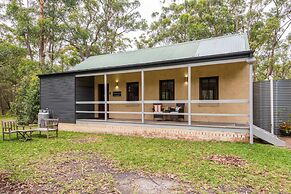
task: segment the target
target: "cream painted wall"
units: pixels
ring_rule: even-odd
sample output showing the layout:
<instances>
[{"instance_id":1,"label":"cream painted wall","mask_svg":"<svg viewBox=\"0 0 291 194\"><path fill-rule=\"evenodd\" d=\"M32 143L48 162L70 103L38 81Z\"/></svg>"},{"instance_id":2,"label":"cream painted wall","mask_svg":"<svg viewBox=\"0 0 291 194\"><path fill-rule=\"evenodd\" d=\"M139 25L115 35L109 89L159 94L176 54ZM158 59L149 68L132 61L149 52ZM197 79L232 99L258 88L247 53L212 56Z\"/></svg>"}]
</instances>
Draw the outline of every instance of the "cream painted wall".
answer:
<instances>
[{"instance_id":1,"label":"cream painted wall","mask_svg":"<svg viewBox=\"0 0 291 194\"><path fill-rule=\"evenodd\" d=\"M192 100L199 100L199 78L204 77L219 76L219 99L248 99L249 93L249 65L246 63L236 63L234 64L225 64L209 66L204 66L192 68ZM205 105L199 104L192 104L191 109L192 113L228 113L247 114L249 113L248 104L209 104ZM198 116L192 116L192 121L203 121L235 123L247 123L249 118L245 117L220 117Z\"/></svg>"},{"instance_id":2,"label":"cream painted wall","mask_svg":"<svg viewBox=\"0 0 291 194\"><path fill-rule=\"evenodd\" d=\"M199 78L204 77L219 76L219 99L248 99L249 91L249 71L248 64L244 63L237 63L233 64L224 64L195 67L192 68L192 100L199 100ZM187 83L185 83L185 75L187 75L187 68L180 68L178 69L162 70L145 72L145 100L159 100L159 80L175 79L175 100L187 100ZM109 91L109 101L126 101L126 82L137 82L141 83L141 78L140 73L125 73L127 74L108 75ZM192 113L229 113L248 114L248 104L199 104L201 105L192 104ZM196 116L192 116L192 121L216 122L237 123L247 123L248 118L236 117L216 117ZM141 111L141 105L109 105L109 111L116 111L137 112ZM141 119L141 115L110 114L109 117L119 119ZM96 76L95 81L95 100L98 101L98 84L103 84L103 76ZM145 112L152 112L153 105L145 105ZM121 97L113 97L113 91L121 91ZM145 119L153 119L152 115L146 115ZM141 101L141 84L139 90L139 97ZM115 88L117 79L119 87ZM170 104L167 106L175 106L175 104ZM96 110L98 110L98 105L96 105ZM185 112L187 112L187 103ZM185 120L187 120L187 116L185 116Z\"/></svg>"}]
</instances>

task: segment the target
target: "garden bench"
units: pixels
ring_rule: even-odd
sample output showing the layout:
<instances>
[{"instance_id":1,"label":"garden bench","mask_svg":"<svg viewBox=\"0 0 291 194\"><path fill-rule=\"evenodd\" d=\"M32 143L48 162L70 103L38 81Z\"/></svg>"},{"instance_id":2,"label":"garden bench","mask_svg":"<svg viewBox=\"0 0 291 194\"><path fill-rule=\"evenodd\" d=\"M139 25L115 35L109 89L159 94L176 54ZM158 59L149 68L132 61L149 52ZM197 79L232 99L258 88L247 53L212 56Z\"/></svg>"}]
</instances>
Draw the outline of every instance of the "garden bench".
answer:
<instances>
[{"instance_id":1,"label":"garden bench","mask_svg":"<svg viewBox=\"0 0 291 194\"><path fill-rule=\"evenodd\" d=\"M4 121L0 122L2 123L2 129L3 141L6 140L5 137L6 134L10 135L9 136L9 140L11 140L11 134L16 133L17 137L18 140L18 131L20 127L21 127L22 130L24 130L24 126L20 126L19 126L15 120L11 120L9 121Z\"/></svg>"},{"instance_id":2,"label":"garden bench","mask_svg":"<svg viewBox=\"0 0 291 194\"><path fill-rule=\"evenodd\" d=\"M59 119L45 119L41 120L39 128L38 128L33 131L38 131L40 134L40 136L42 132L45 132L48 139L49 137L49 132L54 132L56 133L56 137L58 137L58 129Z\"/></svg>"}]
</instances>

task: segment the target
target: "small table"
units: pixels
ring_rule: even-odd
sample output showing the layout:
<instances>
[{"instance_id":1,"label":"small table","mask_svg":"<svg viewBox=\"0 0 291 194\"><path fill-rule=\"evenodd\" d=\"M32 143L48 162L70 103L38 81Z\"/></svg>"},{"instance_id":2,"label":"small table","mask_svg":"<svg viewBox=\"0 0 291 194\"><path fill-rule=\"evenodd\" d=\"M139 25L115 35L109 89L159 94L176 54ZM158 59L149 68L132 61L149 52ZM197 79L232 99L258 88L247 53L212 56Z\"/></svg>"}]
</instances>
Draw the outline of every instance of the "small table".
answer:
<instances>
[{"instance_id":1,"label":"small table","mask_svg":"<svg viewBox=\"0 0 291 194\"><path fill-rule=\"evenodd\" d=\"M32 140L32 133L36 130L29 129L31 130L18 130L17 133L20 134L20 135L24 141L31 140Z\"/></svg>"}]
</instances>

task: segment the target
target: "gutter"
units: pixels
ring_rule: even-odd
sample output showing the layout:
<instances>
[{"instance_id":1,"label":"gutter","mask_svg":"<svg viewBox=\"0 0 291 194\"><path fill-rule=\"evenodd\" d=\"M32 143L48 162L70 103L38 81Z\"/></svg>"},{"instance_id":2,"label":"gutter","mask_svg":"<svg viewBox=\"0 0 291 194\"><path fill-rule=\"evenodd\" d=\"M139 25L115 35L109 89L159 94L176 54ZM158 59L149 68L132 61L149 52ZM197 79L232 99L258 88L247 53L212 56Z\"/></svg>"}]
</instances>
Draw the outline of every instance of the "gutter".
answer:
<instances>
[{"instance_id":1,"label":"gutter","mask_svg":"<svg viewBox=\"0 0 291 194\"><path fill-rule=\"evenodd\" d=\"M253 57L253 51L249 50L250 51L245 51L229 53L213 55L197 57L184 58L180 59L169 60L161 61L150 62L138 64L131 64L112 67L98 68L79 70L63 72L37 75L40 78L50 76L64 75L69 74L75 74L82 73L95 72L93 73L100 72L107 72L119 70L124 70L140 68L149 68L153 67L169 66L182 64L190 62L193 63L208 62L213 61L217 61L229 59L235 59L248 57L251 58Z\"/></svg>"}]
</instances>

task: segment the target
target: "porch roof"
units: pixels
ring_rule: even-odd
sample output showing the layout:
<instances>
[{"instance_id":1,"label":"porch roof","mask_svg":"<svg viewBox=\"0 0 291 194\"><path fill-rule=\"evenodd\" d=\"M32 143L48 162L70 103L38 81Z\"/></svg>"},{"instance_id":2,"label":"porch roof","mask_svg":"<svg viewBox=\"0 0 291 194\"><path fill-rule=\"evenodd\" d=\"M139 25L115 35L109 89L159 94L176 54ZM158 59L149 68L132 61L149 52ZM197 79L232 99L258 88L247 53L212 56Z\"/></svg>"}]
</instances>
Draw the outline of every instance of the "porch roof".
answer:
<instances>
[{"instance_id":1,"label":"porch roof","mask_svg":"<svg viewBox=\"0 0 291 194\"><path fill-rule=\"evenodd\" d=\"M212 38L206 39L198 40L165 46L153 48L142 49L133 51L123 52L112 54L101 55L89 57L89 58L69 70L73 72L78 71L95 70L102 69L123 67L127 67L131 65L140 65L148 63L164 62L169 61L203 57L226 54L243 52L250 51L247 35L244 33L240 34L234 34Z\"/></svg>"}]
</instances>

